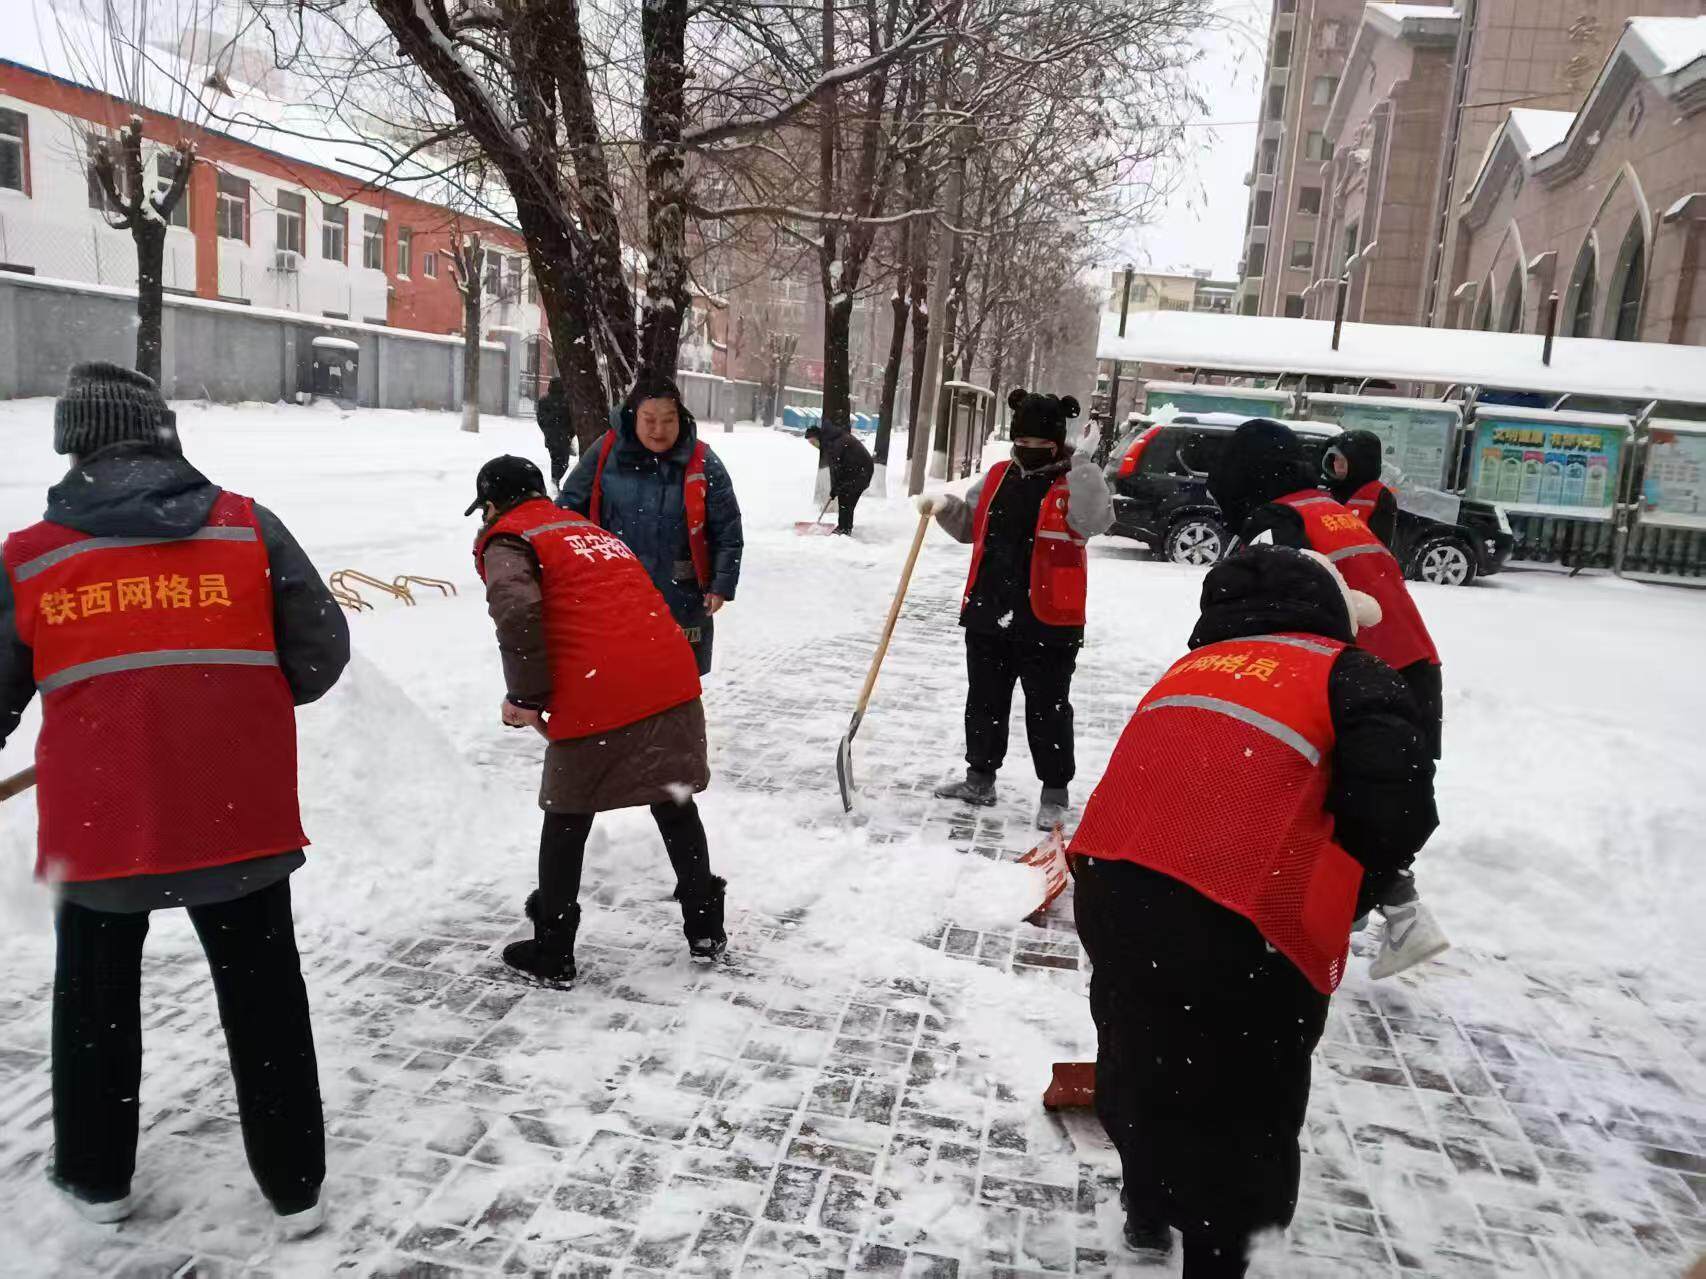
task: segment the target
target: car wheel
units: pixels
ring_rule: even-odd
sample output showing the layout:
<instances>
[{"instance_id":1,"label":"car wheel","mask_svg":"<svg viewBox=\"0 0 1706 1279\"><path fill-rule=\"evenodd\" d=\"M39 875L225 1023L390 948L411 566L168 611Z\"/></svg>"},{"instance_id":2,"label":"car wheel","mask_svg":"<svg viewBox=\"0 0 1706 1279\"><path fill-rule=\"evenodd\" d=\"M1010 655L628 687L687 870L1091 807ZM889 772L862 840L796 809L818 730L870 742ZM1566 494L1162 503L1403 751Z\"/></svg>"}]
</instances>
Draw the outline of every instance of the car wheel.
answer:
<instances>
[{"instance_id":1,"label":"car wheel","mask_svg":"<svg viewBox=\"0 0 1706 1279\"><path fill-rule=\"evenodd\" d=\"M1472 552L1460 539L1447 536L1432 539L1424 543L1416 552L1413 575L1418 580L1440 585L1463 586L1470 584L1475 576L1475 567Z\"/></svg>"},{"instance_id":2,"label":"car wheel","mask_svg":"<svg viewBox=\"0 0 1706 1279\"><path fill-rule=\"evenodd\" d=\"M1199 516L1185 518L1172 526L1165 539L1164 552L1167 559L1176 564L1196 566L1209 566L1220 560L1225 544L1225 533L1219 522L1211 518Z\"/></svg>"}]
</instances>

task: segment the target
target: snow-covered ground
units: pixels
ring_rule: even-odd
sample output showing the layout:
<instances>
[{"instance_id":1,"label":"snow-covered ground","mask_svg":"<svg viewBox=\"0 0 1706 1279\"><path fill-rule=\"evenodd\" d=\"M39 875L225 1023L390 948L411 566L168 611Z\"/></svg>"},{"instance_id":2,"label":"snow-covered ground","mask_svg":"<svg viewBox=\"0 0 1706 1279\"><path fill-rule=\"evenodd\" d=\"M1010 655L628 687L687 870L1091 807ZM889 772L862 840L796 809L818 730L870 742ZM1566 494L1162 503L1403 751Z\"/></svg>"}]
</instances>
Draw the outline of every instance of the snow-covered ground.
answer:
<instances>
[{"instance_id":1,"label":"snow-covered ground","mask_svg":"<svg viewBox=\"0 0 1706 1279\"><path fill-rule=\"evenodd\" d=\"M212 1001L188 921L163 913L150 939L139 1217L115 1232L80 1224L45 1189L51 901L28 881L34 818L25 799L0 807L0 1274L116 1273L127 1267L316 1274L561 1273L1123 1273L1106 1160L1091 1124L1046 1118L1035 1104L1051 1063L1093 1051L1069 908L1038 929L1017 924L1033 880L1013 863L1035 795L1019 730L997 808L976 820L927 800L928 788L959 763L963 660L952 611L968 553L933 531L856 752L865 802L842 818L831 765L916 519L901 497L863 502L855 540L797 536L792 522L813 517L814 453L798 438L760 429L706 433L734 476L749 539L741 592L721 617L707 699L717 780L703 800L715 868L730 880L732 964L707 974L686 964L662 851L643 811L601 817L589 861L581 984L567 995L516 987L493 956L518 928L537 838L537 740L500 728L498 665L469 553L474 521L461 519L479 462L505 450L545 459L532 423L489 419L474 437L447 414L179 404L186 453L214 479L276 510L322 568L449 578L461 594L388 602L355 618L356 658L338 690L300 715L309 866L293 880L329 1116L332 1226L320 1240L276 1247L242 1160ZM1425 892L1459 948L1422 972L1377 987L1353 964L1320 1056L1298 1225L1258 1259L1256 1274L1672 1274L1706 1247L1706 1038L1702 1038L1706 892L1697 854L1706 816L1697 745L1706 715L1706 592L1514 572L1469 589L1415 588L1445 658L1448 721L1439 832L1417 865ZM1132 706L1189 634L1201 572L1155 563L1131 543L1093 547L1090 635L1078 682L1081 802ZM50 402L0 403L0 528L30 523L63 462L51 453ZM0 776L27 764L34 717L0 756Z\"/></svg>"}]
</instances>

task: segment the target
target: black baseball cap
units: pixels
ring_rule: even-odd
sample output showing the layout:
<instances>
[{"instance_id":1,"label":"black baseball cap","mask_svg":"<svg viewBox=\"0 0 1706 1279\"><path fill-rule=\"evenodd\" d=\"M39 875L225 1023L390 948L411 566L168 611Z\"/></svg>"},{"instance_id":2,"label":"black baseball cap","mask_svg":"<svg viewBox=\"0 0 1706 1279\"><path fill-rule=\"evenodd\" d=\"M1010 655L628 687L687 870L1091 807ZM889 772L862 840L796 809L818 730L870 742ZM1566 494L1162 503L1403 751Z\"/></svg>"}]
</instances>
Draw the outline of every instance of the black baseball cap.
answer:
<instances>
[{"instance_id":1,"label":"black baseball cap","mask_svg":"<svg viewBox=\"0 0 1706 1279\"><path fill-rule=\"evenodd\" d=\"M464 512L465 516L473 513L485 503L490 502L500 509L504 509L533 494L541 495L545 494L545 481L537 465L529 459L514 455L503 455L490 460L481 467L476 479L476 497Z\"/></svg>"}]
</instances>

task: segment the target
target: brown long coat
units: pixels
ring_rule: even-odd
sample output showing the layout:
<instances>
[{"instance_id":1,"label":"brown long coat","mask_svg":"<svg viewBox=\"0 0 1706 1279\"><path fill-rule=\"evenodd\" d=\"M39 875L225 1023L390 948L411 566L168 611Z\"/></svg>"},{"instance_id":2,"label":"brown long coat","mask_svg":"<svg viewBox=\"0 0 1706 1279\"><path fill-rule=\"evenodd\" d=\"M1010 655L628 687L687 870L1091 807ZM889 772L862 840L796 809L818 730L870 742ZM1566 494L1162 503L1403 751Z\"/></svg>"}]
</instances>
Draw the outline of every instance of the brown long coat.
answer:
<instances>
[{"instance_id":1,"label":"brown long coat","mask_svg":"<svg viewBox=\"0 0 1706 1279\"><path fill-rule=\"evenodd\" d=\"M710 784L703 703L697 698L626 726L586 737L554 741L547 747L540 793L540 807L549 812L587 814L664 802L679 803L685 794L701 792ZM488 610L494 622L509 698L523 705L544 706L552 692L544 626L540 567L531 550L520 539L496 537L483 552Z\"/></svg>"}]
</instances>

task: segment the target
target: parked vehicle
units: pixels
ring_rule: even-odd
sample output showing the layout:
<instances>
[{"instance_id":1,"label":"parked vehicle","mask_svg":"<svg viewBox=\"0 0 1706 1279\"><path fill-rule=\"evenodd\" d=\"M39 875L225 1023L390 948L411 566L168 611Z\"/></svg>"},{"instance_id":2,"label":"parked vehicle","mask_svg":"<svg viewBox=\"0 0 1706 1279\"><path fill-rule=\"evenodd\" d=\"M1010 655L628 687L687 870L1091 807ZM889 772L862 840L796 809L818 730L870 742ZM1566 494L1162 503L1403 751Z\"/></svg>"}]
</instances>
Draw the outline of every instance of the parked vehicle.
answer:
<instances>
[{"instance_id":1,"label":"parked vehicle","mask_svg":"<svg viewBox=\"0 0 1706 1279\"><path fill-rule=\"evenodd\" d=\"M1227 438L1248 418L1230 413L1180 414L1162 422L1140 418L1116 444L1105 471L1113 496L1115 523L1110 533L1139 540L1177 564L1209 565L1221 559L1231 539L1219 509L1207 489L1207 476ZM1394 549L1409 578L1449 585L1468 585L1475 577L1499 572L1508 560L1516 540L1502 510L1493 504L1423 489L1401 494ZM1341 430L1333 424L1310 421L1288 421L1317 470L1322 453Z\"/></svg>"}]
</instances>

